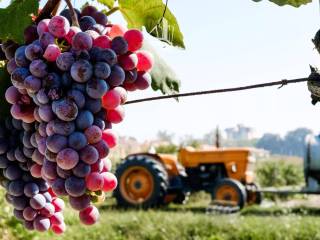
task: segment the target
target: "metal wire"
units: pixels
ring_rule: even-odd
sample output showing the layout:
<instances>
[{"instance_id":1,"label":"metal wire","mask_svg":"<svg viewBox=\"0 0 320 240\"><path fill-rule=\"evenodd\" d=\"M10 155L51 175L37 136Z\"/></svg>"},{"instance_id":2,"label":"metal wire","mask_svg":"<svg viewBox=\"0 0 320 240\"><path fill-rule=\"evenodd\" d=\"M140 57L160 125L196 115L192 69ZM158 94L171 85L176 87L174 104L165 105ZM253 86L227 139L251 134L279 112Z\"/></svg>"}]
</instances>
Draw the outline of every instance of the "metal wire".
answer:
<instances>
[{"instance_id":1,"label":"metal wire","mask_svg":"<svg viewBox=\"0 0 320 240\"><path fill-rule=\"evenodd\" d=\"M305 82L309 80L309 78L297 78L299 79L284 80L265 83L249 85L238 87L219 89L192 92L175 94L160 96L146 98L138 99L126 102L125 105L136 103L152 101L173 98L184 97L201 95L212 94L231 92L241 91L259 88L268 87L278 85L280 85L278 89L282 88L284 86L289 84L296 83Z\"/></svg>"}]
</instances>

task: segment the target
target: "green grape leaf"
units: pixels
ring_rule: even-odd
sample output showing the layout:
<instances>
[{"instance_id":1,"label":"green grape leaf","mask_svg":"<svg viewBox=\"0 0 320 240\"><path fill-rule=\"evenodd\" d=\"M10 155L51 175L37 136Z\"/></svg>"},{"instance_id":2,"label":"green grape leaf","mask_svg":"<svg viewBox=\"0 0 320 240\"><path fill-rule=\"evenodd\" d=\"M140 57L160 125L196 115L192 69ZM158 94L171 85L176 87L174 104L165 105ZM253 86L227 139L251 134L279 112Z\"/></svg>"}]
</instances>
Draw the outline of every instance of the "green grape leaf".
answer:
<instances>
[{"instance_id":1,"label":"green grape leaf","mask_svg":"<svg viewBox=\"0 0 320 240\"><path fill-rule=\"evenodd\" d=\"M129 28L135 28L140 29L144 26L149 34L171 45L180 47L185 48L183 37L178 24L177 20L167 6L163 20L162 18L165 8L165 4L160 0L118 0L119 4L120 10L122 14L126 20Z\"/></svg>"},{"instance_id":2,"label":"green grape leaf","mask_svg":"<svg viewBox=\"0 0 320 240\"><path fill-rule=\"evenodd\" d=\"M0 21L1 25L0 30L0 39L4 40L7 39L11 39L22 44L23 40L23 33L25 28L32 23L31 14L37 14L39 5L39 0L13 0L11 4L6 8L0 10Z\"/></svg>"},{"instance_id":3,"label":"green grape leaf","mask_svg":"<svg viewBox=\"0 0 320 240\"><path fill-rule=\"evenodd\" d=\"M115 1L116 0L98 0L98 2L106 6L110 9L113 8Z\"/></svg>"},{"instance_id":4,"label":"green grape leaf","mask_svg":"<svg viewBox=\"0 0 320 240\"><path fill-rule=\"evenodd\" d=\"M6 117L10 114L10 107L9 103L6 102L5 98L5 94L6 90L11 84L10 76L7 71L4 62L1 61L0 64L0 107L0 119L4 119Z\"/></svg>"},{"instance_id":5,"label":"green grape leaf","mask_svg":"<svg viewBox=\"0 0 320 240\"><path fill-rule=\"evenodd\" d=\"M299 6L304 5L312 2L312 0L269 0L269 1L274 3L280 6L289 5L290 5L294 7L301 7ZM252 1L259 2L263 0L261 0L254 0Z\"/></svg>"},{"instance_id":6,"label":"green grape leaf","mask_svg":"<svg viewBox=\"0 0 320 240\"><path fill-rule=\"evenodd\" d=\"M163 94L174 94L179 92L180 85L180 81L173 70L172 69L150 44L145 39L142 49L146 50L152 54L154 59L154 64L151 72L152 82L151 86L154 91L160 90Z\"/></svg>"}]
</instances>

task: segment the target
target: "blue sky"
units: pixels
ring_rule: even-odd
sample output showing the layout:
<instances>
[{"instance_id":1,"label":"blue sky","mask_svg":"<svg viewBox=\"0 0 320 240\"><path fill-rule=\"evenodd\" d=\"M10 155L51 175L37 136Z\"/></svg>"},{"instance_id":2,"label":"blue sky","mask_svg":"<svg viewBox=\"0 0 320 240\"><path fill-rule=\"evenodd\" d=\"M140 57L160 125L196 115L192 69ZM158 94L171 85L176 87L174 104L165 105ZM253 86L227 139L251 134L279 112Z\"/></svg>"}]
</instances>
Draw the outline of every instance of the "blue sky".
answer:
<instances>
[{"instance_id":1,"label":"blue sky","mask_svg":"<svg viewBox=\"0 0 320 240\"><path fill-rule=\"evenodd\" d=\"M312 38L320 26L319 5L315 2L297 9L292 7L279 7L267 1L256 3L249 0L243 0L211 1L169 0L169 7L178 19L180 27L184 35L186 50L182 50L166 46L162 43L153 41L158 51L175 70L182 82L181 92L238 86L249 84L309 76L309 64L320 66L320 55L313 49ZM291 129L303 126L311 128L318 133L320 129L320 106L312 106L306 84L302 83L287 86L279 90L275 87L229 94L211 95L180 99L179 104L173 100L165 100L126 106L126 120L114 128L122 135L130 135L142 140L154 137L158 130L167 130L174 133L178 136L189 134L200 136L213 129L217 124L222 128L233 126L240 122L253 127L260 133L273 132L282 134ZM149 91L131 93L130 99L152 96L161 94ZM110 17L113 22L123 22L119 13ZM85 1L75 1L79 4Z\"/></svg>"}]
</instances>

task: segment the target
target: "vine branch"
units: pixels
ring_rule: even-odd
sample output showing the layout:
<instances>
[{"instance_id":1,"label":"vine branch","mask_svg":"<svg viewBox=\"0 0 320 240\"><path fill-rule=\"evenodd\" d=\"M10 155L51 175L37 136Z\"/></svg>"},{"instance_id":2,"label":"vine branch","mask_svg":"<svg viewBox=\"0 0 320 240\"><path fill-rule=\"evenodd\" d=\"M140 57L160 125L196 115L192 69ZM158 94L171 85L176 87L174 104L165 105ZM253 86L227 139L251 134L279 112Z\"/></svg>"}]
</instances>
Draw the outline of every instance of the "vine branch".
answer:
<instances>
[{"instance_id":1,"label":"vine branch","mask_svg":"<svg viewBox=\"0 0 320 240\"><path fill-rule=\"evenodd\" d=\"M143 102L159 100L173 98L184 97L200 95L213 94L229 92L233 92L246 90L258 88L267 87L278 85L280 85L279 88L281 88L286 85L294 83L306 82L307 81L311 79L307 78L297 78L299 79L294 79L288 80L284 79L284 80L265 83L259 84L249 85L238 87L219 89L210 90L184 93L167 95L161 96L138 99L126 102L125 105L130 104Z\"/></svg>"},{"instance_id":2,"label":"vine branch","mask_svg":"<svg viewBox=\"0 0 320 240\"><path fill-rule=\"evenodd\" d=\"M42 20L46 18L48 18L52 15L51 14L59 3L61 1L59 0L49 0L43 8L40 13L36 19L36 23L38 23Z\"/></svg>"},{"instance_id":3,"label":"vine branch","mask_svg":"<svg viewBox=\"0 0 320 240\"><path fill-rule=\"evenodd\" d=\"M77 15L70 0L65 0L67 5L68 5L69 11L70 11L70 15L72 20L72 26L80 27L79 26L79 24Z\"/></svg>"},{"instance_id":4,"label":"vine branch","mask_svg":"<svg viewBox=\"0 0 320 240\"><path fill-rule=\"evenodd\" d=\"M109 16L120 9L118 6L116 7L114 7L105 13L106 16Z\"/></svg>"}]
</instances>

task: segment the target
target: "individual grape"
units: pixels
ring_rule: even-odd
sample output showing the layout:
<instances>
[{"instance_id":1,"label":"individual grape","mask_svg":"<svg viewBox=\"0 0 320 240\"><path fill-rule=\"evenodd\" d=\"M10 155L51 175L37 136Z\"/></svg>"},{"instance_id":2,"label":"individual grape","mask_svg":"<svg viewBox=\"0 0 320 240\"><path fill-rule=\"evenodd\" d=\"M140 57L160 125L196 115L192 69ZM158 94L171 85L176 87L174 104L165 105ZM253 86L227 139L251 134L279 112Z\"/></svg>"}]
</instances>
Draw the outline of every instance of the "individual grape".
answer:
<instances>
[{"instance_id":1,"label":"individual grape","mask_svg":"<svg viewBox=\"0 0 320 240\"><path fill-rule=\"evenodd\" d=\"M28 206L29 207L26 207L23 211L23 218L28 221L33 221L37 216L37 211L32 208Z\"/></svg>"},{"instance_id":2,"label":"individual grape","mask_svg":"<svg viewBox=\"0 0 320 240\"><path fill-rule=\"evenodd\" d=\"M39 107L39 115L42 121L48 122L52 120L54 117L54 115L50 106L51 105L43 105Z\"/></svg>"},{"instance_id":3,"label":"individual grape","mask_svg":"<svg viewBox=\"0 0 320 240\"><path fill-rule=\"evenodd\" d=\"M121 103L121 96L119 92L114 89L110 89L102 98L102 106L106 109L114 109L120 105Z\"/></svg>"},{"instance_id":4,"label":"individual grape","mask_svg":"<svg viewBox=\"0 0 320 240\"><path fill-rule=\"evenodd\" d=\"M73 79L77 82L82 83L86 82L92 77L93 73L93 68L91 64L88 61L84 60L78 60L72 65L71 70L71 75Z\"/></svg>"},{"instance_id":5,"label":"individual grape","mask_svg":"<svg viewBox=\"0 0 320 240\"><path fill-rule=\"evenodd\" d=\"M49 44L46 49L43 56L47 61L52 62L56 61L59 56L60 56L61 52L60 48L55 44Z\"/></svg>"},{"instance_id":6,"label":"individual grape","mask_svg":"<svg viewBox=\"0 0 320 240\"><path fill-rule=\"evenodd\" d=\"M105 172L100 174L102 176L103 180L103 185L102 190L105 192L113 191L117 186L117 179L115 175L109 172Z\"/></svg>"},{"instance_id":7,"label":"individual grape","mask_svg":"<svg viewBox=\"0 0 320 240\"><path fill-rule=\"evenodd\" d=\"M53 73L50 73L46 76L45 77L43 80L43 87L50 90L50 89L55 88L59 88L61 84L61 79L60 75L56 74L58 73L51 72ZM49 96L49 93L48 94Z\"/></svg>"},{"instance_id":8,"label":"individual grape","mask_svg":"<svg viewBox=\"0 0 320 240\"><path fill-rule=\"evenodd\" d=\"M51 229L55 234L59 235L65 232L66 230L66 226L64 222L60 223L62 224L57 225L53 225L52 224Z\"/></svg>"},{"instance_id":9,"label":"individual grape","mask_svg":"<svg viewBox=\"0 0 320 240\"><path fill-rule=\"evenodd\" d=\"M90 127L85 130L85 132L84 132L89 144L93 144L99 142L101 140L102 136L102 132L100 128L96 126L95 127L94 125Z\"/></svg>"},{"instance_id":10,"label":"individual grape","mask_svg":"<svg viewBox=\"0 0 320 240\"><path fill-rule=\"evenodd\" d=\"M18 147L15 149L15 157L17 161L23 163L28 161L28 160L24 155L22 150Z\"/></svg>"},{"instance_id":11,"label":"individual grape","mask_svg":"<svg viewBox=\"0 0 320 240\"><path fill-rule=\"evenodd\" d=\"M75 34L72 40L72 45L75 50L89 50L91 49L93 44L93 40L90 34L86 32L79 32Z\"/></svg>"},{"instance_id":12,"label":"individual grape","mask_svg":"<svg viewBox=\"0 0 320 240\"><path fill-rule=\"evenodd\" d=\"M110 67L107 63L103 62L97 62L94 66L94 73L95 77L99 78L100 79L106 79L110 76L111 72L111 68Z\"/></svg>"},{"instance_id":13,"label":"individual grape","mask_svg":"<svg viewBox=\"0 0 320 240\"><path fill-rule=\"evenodd\" d=\"M105 80L99 79L92 79L87 83L86 87L86 91L89 97L96 99L99 99L108 91L109 87Z\"/></svg>"},{"instance_id":14,"label":"individual grape","mask_svg":"<svg viewBox=\"0 0 320 240\"><path fill-rule=\"evenodd\" d=\"M31 175L35 178L40 178L41 176L41 167L42 169L41 165L37 164L33 164L30 169L30 171Z\"/></svg>"},{"instance_id":15,"label":"individual grape","mask_svg":"<svg viewBox=\"0 0 320 240\"><path fill-rule=\"evenodd\" d=\"M81 222L86 225L92 225L94 224L98 221L99 217L99 213L98 209L94 206L90 206L85 209L79 212L79 217Z\"/></svg>"},{"instance_id":16,"label":"individual grape","mask_svg":"<svg viewBox=\"0 0 320 240\"><path fill-rule=\"evenodd\" d=\"M79 157L78 153L74 150L70 148L66 148L64 149L58 153L57 158L56 160L59 167L65 170L69 170L75 167L79 161Z\"/></svg>"},{"instance_id":17,"label":"individual grape","mask_svg":"<svg viewBox=\"0 0 320 240\"><path fill-rule=\"evenodd\" d=\"M16 43L13 42L9 44L4 50L6 58L9 60L15 57L15 52L19 47L20 46Z\"/></svg>"},{"instance_id":18,"label":"individual grape","mask_svg":"<svg viewBox=\"0 0 320 240\"><path fill-rule=\"evenodd\" d=\"M44 49L46 49L49 44L53 44L55 43L55 39L53 35L52 34L48 32L44 32L40 37L39 39L41 47Z\"/></svg>"},{"instance_id":19,"label":"individual grape","mask_svg":"<svg viewBox=\"0 0 320 240\"><path fill-rule=\"evenodd\" d=\"M35 93L39 91L41 87L41 80L31 75L30 75L24 79L24 86L27 90L27 91L31 93Z\"/></svg>"},{"instance_id":20,"label":"individual grape","mask_svg":"<svg viewBox=\"0 0 320 240\"><path fill-rule=\"evenodd\" d=\"M70 196L74 197L78 197L83 195L84 193L85 195L86 187L85 180L81 178L77 178L77 177L72 176L65 180L65 186L66 190Z\"/></svg>"},{"instance_id":21,"label":"individual grape","mask_svg":"<svg viewBox=\"0 0 320 240\"><path fill-rule=\"evenodd\" d=\"M19 89L24 89L24 79L30 74L27 68L21 68L19 67L15 69L11 75L11 81L14 86Z\"/></svg>"},{"instance_id":22,"label":"individual grape","mask_svg":"<svg viewBox=\"0 0 320 240\"><path fill-rule=\"evenodd\" d=\"M75 26L71 26L69 31L67 35L66 34L65 38L69 44L73 44L72 43L73 36L82 31L81 30L81 29Z\"/></svg>"},{"instance_id":23,"label":"individual grape","mask_svg":"<svg viewBox=\"0 0 320 240\"><path fill-rule=\"evenodd\" d=\"M95 12L94 12L92 16L98 24L105 25L108 23L108 19L106 15L104 13L97 11Z\"/></svg>"},{"instance_id":24,"label":"individual grape","mask_svg":"<svg viewBox=\"0 0 320 240\"><path fill-rule=\"evenodd\" d=\"M110 123L114 123L116 124L122 122L125 116L125 113L123 108L121 105L115 108L116 109L111 109L107 111L107 117L108 121L112 122Z\"/></svg>"},{"instance_id":25,"label":"individual grape","mask_svg":"<svg viewBox=\"0 0 320 240\"><path fill-rule=\"evenodd\" d=\"M134 83L137 88L137 89L142 90L144 90L148 88L151 84L152 79L150 74L147 72L140 72L139 70L137 79Z\"/></svg>"},{"instance_id":26,"label":"individual grape","mask_svg":"<svg viewBox=\"0 0 320 240\"><path fill-rule=\"evenodd\" d=\"M118 37L113 38L111 42L111 47L115 52L118 55L122 55L126 53L127 53L128 49L128 44L126 40L121 36L116 36Z\"/></svg>"},{"instance_id":27,"label":"individual grape","mask_svg":"<svg viewBox=\"0 0 320 240\"><path fill-rule=\"evenodd\" d=\"M52 204L54 205L55 209L56 212L60 212L64 209L65 205L63 200L59 198L55 198L54 200L53 198Z\"/></svg>"},{"instance_id":28,"label":"individual grape","mask_svg":"<svg viewBox=\"0 0 320 240\"><path fill-rule=\"evenodd\" d=\"M8 149L8 147L9 147L7 142L3 139L1 140L0 141L0 154L4 154Z\"/></svg>"},{"instance_id":29,"label":"individual grape","mask_svg":"<svg viewBox=\"0 0 320 240\"><path fill-rule=\"evenodd\" d=\"M98 47L104 49L112 48L111 47L111 41L109 37L104 35L101 35L94 39L93 44L94 47Z\"/></svg>"},{"instance_id":30,"label":"individual grape","mask_svg":"<svg viewBox=\"0 0 320 240\"><path fill-rule=\"evenodd\" d=\"M107 130L103 131L102 135L102 139L107 143L107 145L111 148L115 147L117 145L118 139L116 133L111 129L105 129Z\"/></svg>"},{"instance_id":31,"label":"individual grape","mask_svg":"<svg viewBox=\"0 0 320 240\"><path fill-rule=\"evenodd\" d=\"M14 70L18 67L15 62L14 58L13 58L9 60L7 64L7 70L10 75L12 74Z\"/></svg>"},{"instance_id":32,"label":"individual grape","mask_svg":"<svg viewBox=\"0 0 320 240\"><path fill-rule=\"evenodd\" d=\"M47 148L45 151L45 157L48 161L55 162L56 160L56 158L57 154L52 152Z\"/></svg>"},{"instance_id":33,"label":"individual grape","mask_svg":"<svg viewBox=\"0 0 320 240\"><path fill-rule=\"evenodd\" d=\"M117 62L117 56L115 52L111 49L99 49L91 52L91 54L94 54L93 59L94 60L98 62L105 62L109 64L109 66L112 66L116 64Z\"/></svg>"},{"instance_id":34,"label":"individual grape","mask_svg":"<svg viewBox=\"0 0 320 240\"><path fill-rule=\"evenodd\" d=\"M55 212L55 208L52 204L47 202L44 207L44 209L43 207L40 211L40 213L42 216L50 218Z\"/></svg>"},{"instance_id":35,"label":"individual grape","mask_svg":"<svg viewBox=\"0 0 320 240\"><path fill-rule=\"evenodd\" d=\"M125 73L123 69L118 65L114 65L111 69L111 73L107 81L109 84L110 85L114 87L122 85L125 79Z\"/></svg>"},{"instance_id":36,"label":"individual grape","mask_svg":"<svg viewBox=\"0 0 320 240\"><path fill-rule=\"evenodd\" d=\"M127 30L123 25L117 24L113 24L109 32L109 36L112 38L114 38L118 36L124 36L124 35Z\"/></svg>"},{"instance_id":37,"label":"individual grape","mask_svg":"<svg viewBox=\"0 0 320 240\"><path fill-rule=\"evenodd\" d=\"M34 150L33 148L28 148L24 146L23 149L23 153L27 158L31 158Z\"/></svg>"},{"instance_id":38,"label":"individual grape","mask_svg":"<svg viewBox=\"0 0 320 240\"><path fill-rule=\"evenodd\" d=\"M74 89L72 89L68 91L67 96L70 99L74 101L78 108L79 109L83 108L85 105L85 97L82 93L81 91Z\"/></svg>"},{"instance_id":39,"label":"individual grape","mask_svg":"<svg viewBox=\"0 0 320 240\"><path fill-rule=\"evenodd\" d=\"M119 63L122 68L127 71L129 71L135 69L137 67L138 59L137 55L134 53L128 53L124 55L121 55L119 58Z\"/></svg>"},{"instance_id":40,"label":"individual grape","mask_svg":"<svg viewBox=\"0 0 320 240\"><path fill-rule=\"evenodd\" d=\"M64 89L65 87L66 89L71 87L73 80L69 72L65 72L62 76L61 81L61 83Z\"/></svg>"},{"instance_id":41,"label":"individual grape","mask_svg":"<svg viewBox=\"0 0 320 240\"><path fill-rule=\"evenodd\" d=\"M50 136L49 136L46 141L47 148L52 152L55 153L59 153L62 149L66 148L68 144L68 140L65 136L57 134L55 134Z\"/></svg>"},{"instance_id":42,"label":"individual grape","mask_svg":"<svg viewBox=\"0 0 320 240\"><path fill-rule=\"evenodd\" d=\"M50 222L49 218L48 218L41 216L37 216L33 222L34 229L35 229L40 232L43 232L49 230L50 226Z\"/></svg>"},{"instance_id":43,"label":"individual grape","mask_svg":"<svg viewBox=\"0 0 320 240\"><path fill-rule=\"evenodd\" d=\"M140 71L147 71L151 70L151 69L153 65L153 59L152 55L148 52L143 50L136 52L138 59L137 70Z\"/></svg>"},{"instance_id":44,"label":"individual grape","mask_svg":"<svg viewBox=\"0 0 320 240\"><path fill-rule=\"evenodd\" d=\"M60 54L56 60L56 64L59 69L63 71L69 71L72 65L75 61L75 58L74 58L72 53L68 52L63 52L65 53Z\"/></svg>"},{"instance_id":45,"label":"individual grape","mask_svg":"<svg viewBox=\"0 0 320 240\"><path fill-rule=\"evenodd\" d=\"M23 211L24 210L20 210L14 209L13 211L13 215L19 220L24 220Z\"/></svg>"},{"instance_id":46,"label":"individual grape","mask_svg":"<svg viewBox=\"0 0 320 240\"><path fill-rule=\"evenodd\" d=\"M40 210L41 209L45 206L46 202L46 201L45 197L41 194L38 194L34 195L34 196L30 198L30 202L29 203L32 208L36 210Z\"/></svg>"},{"instance_id":47,"label":"individual grape","mask_svg":"<svg viewBox=\"0 0 320 240\"><path fill-rule=\"evenodd\" d=\"M31 25L27 27L26 27L24 31L24 40L26 44L29 44L38 39L37 26L35 25Z\"/></svg>"},{"instance_id":48,"label":"individual grape","mask_svg":"<svg viewBox=\"0 0 320 240\"><path fill-rule=\"evenodd\" d=\"M79 22L80 28L82 31L86 31L87 30L91 27L95 25L97 23L94 18L93 18L90 16L84 16L80 18Z\"/></svg>"},{"instance_id":49,"label":"individual grape","mask_svg":"<svg viewBox=\"0 0 320 240\"><path fill-rule=\"evenodd\" d=\"M41 58L43 54L43 50L40 45L36 44L32 44L34 43L30 44L25 48L25 55L28 60L32 61L38 59L40 59Z\"/></svg>"},{"instance_id":50,"label":"individual grape","mask_svg":"<svg viewBox=\"0 0 320 240\"><path fill-rule=\"evenodd\" d=\"M26 206L27 208L28 202L28 198L24 197L26 196L22 196L16 197L12 196L12 204L14 208L18 210L23 210Z\"/></svg>"},{"instance_id":51,"label":"individual grape","mask_svg":"<svg viewBox=\"0 0 320 240\"><path fill-rule=\"evenodd\" d=\"M79 162L72 170L73 174L77 177L78 177L82 178L87 176L91 171L91 169L90 165L87 164L82 162Z\"/></svg>"},{"instance_id":52,"label":"individual grape","mask_svg":"<svg viewBox=\"0 0 320 240\"><path fill-rule=\"evenodd\" d=\"M20 100L21 96L21 95L17 89L13 86L11 86L6 90L5 95L6 101L11 104L15 104L16 103Z\"/></svg>"},{"instance_id":53,"label":"individual grape","mask_svg":"<svg viewBox=\"0 0 320 240\"><path fill-rule=\"evenodd\" d=\"M108 156L109 152L109 148L107 144L108 143L104 143L106 142L102 140L98 142L99 143L94 144L94 148L95 147L99 154L99 158L102 159Z\"/></svg>"},{"instance_id":54,"label":"individual grape","mask_svg":"<svg viewBox=\"0 0 320 240\"><path fill-rule=\"evenodd\" d=\"M94 30L86 30L85 33L87 33L92 39L92 47L93 45L94 40L100 36L99 33Z\"/></svg>"},{"instance_id":55,"label":"individual grape","mask_svg":"<svg viewBox=\"0 0 320 240\"><path fill-rule=\"evenodd\" d=\"M26 46L22 46L18 48L15 53L15 61L17 66L22 67L28 67L29 63L28 59L26 57L25 52Z\"/></svg>"},{"instance_id":56,"label":"individual grape","mask_svg":"<svg viewBox=\"0 0 320 240\"><path fill-rule=\"evenodd\" d=\"M54 180L57 176L56 167L57 169L57 164L54 162L49 161L46 159L44 159L42 167L41 175L47 178L47 179Z\"/></svg>"},{"instance_id":57,"label":"individual grape","mask_svg":"<svg viewBox=\"0 0 320 240\"><path fill-rule=\"evenodd\" d=\"M18 179L22 176L22 172L20 168L19 167L15 165L12 165L8 167L5 171L5 177L8 179L14 181L12 180L16 180Z\"/></svg>"},{"instance_id":58,"label":"individual grape","mask_svg":"<svg viewBox=\"0 0 320 240\"><path fill-rule=\"evenodd\" d=\"M61 16L54 16L54 17L50 19L48 27L50 33L54 36L58 38L62 38L62 37L66 36L70 29L70 24L68 20L65 17Z\"/></svg>"},{"instance_id":59,"label":"individual grape","mask_svg":"<svg viewBox=\"0 0 320 240\"><path fill-rule=\"evenodd\" d=\"M65 180L61 178L56 178L53 183L52 186L51 186L54 193L59 196L65 196L69 193L66 192L65 185Z\"/></svg>"},{"instance_id":60,"label":"individual grape","mask_svg":"<svg viewBox=\"0 0 320 240\"><path fill-rule=\"evenodd\" d=\"M87 145L82 149L80 151L80 159L84 162L90 165L95 163L98 159L99 157L99 153L96 148L91 145Z\"/></svg>"},{"instance_id":61,"label":"individual grape","mask_svg":"<svg viewBox=\"0 0 320 240\"><path fill-rule=\"evenodd\" d=\"M47 104L49 101L49 99L46 93L45 89L41 89L37 92L36 97L39 102L39 103L43 104Z\"/></svg>"},{"instance_id":62,"label":"individual grape","mask_svg":"<svg viewBox=\"0 0 320 240\"><path fill-rule=\"evenodd\" d=\"M68 143L69 147L70 147L76 150L79 150L83 148L87 145L87 141L86 137L83 133L79 132L73 132L68 138Z\"/></svg>"},{"instance_id":63,"label":"individual grape","mask_svg":"<svg viewBox=\"0 0 320 240\"><path fill-rule=\"evenodd\" d=\"M79 83L75 82L74 81L71 87L73 89L74 89L78 90L84 94L86 91L86 84Z\"/></svg>"},{"instance_id":64,"label":"individual grape","mask_svg":"<svg viewBox=\"0 0 320 240\"><path fill-rule=\"evenodd\" d=\"M4 169L8 167L9 165L9 161L6 157L2 156L0 156L0 169Z\"/></svg>"},{"instance_id":65,"label":"individual grape","mask_svg":"<svg viewBox=\"0 0 320 240\"><path fill-rule=\"evenodd\" d=\"M75 123L73 122L66 122L56 119L53 123L53 129L52 127L53 133L59 134L64 136L68 136L75 131Z\"/></svg>"},{"instance_id":66,"label":"individual grape","mask_svg":"<svg viewBox=\"0 0 320 240\"><path fill-rule=\"evenodd\" d=\"M91 112L86 110L82 111L80 111L77 118L76 119L76 125L78 129L83 130L89 127L93 124L94 118Z\"/></svg>"},{"instance_id":67,"label":"individual grape","mask_svg":"<svg viewBox=\"0 0 320 240\"><path fill-rule=\"evenodd\" d=\"M35 149L32 156L32 160L36 163L40 165L44 164L43 163L44 156L40 153L38 149Z\"/></svg>"},{"instance_id":68,"label":"individual grape","mask_svg":"<svg viewBox=\"0 0 320 240\"><path fill-rule=\"evenodd\" d=\"M25 184L24 181L20 180L14 180L9 183L9 187L8 192L10 195L18 197L23 195L24 193L24 188Z\"/></svg>"},{"instance_id":69,"label":"individual grape","mask_svg":"<svg viewBox=\"0 0 320 240\"><path fill-rule=\"evenodd\" d=\"M142 32L136 29L131 29L127 31L126 31L124 35L124 37L126 40L128 44L128 50L132 52L134 52L138 50L142 47L143 41L144 40Z\"/></svg>"},{"instance_id":70,"label":"individual grape","mask_svg":"<svg viewBox=\"0 0 320 240\"><path fill-rule=\"evenodd\" d=\"M86 187L91 191L96 191L101 190L104 184L104 181L103 176L96 172L93 172L86 176Z\"/></svg>"},{"instance_id":71,"label":"individual grape","mask_svg":"<svg viewBox=\"0 0 320 240\"><path fill-rule=\"evenodd\" d=\"M68 18L69 23L72 24L72 20L70 11L69 9L65 9L61 11L59 15L65 17L67 20ZM77 19L80 19L81 15L80 11L78 9L74 8L75 12L77 16Z\"/></svg>"},{"instance_id":72,"label":"individual grape","mask_svg":"<svg viewBox=\"0 0 320 240\"><path fill-rule=\"evenodd\" d=\"M45 64L43 60L33 60L30 65L29 68L30 72L36 77L41 78L45 77L48 73L48 67L46 63Z\"/></svg>"},{"instance_id":73,"label":"individual grape","mask_svg":"<svg viewBox=\"0 0 320 240\"><path fill-rule=\"evenodd\" d=\"M40 37L43 33L48 32L49 32L48 26L50 21L50 19L44 19L40 21L37 26L37 32Z\"/></svg>"},{"instance_id":74,"label":"individual grape","mask_svg":"<svg viewBox=\"0 0 320 240\"><path fill-rule=\"evenodd\" d=\"M61 212L55 212L50 218L51 225L59 225L64 222L64 218Z\"/></svg>"},{"instance_id":75,"label":"individual grape","mask_svg":"<svg viewBox=\"0 0 320 240\"><path fill-rule=\"evenodd\" d=\"M71 176L72 175L72 171L70 170L65 170L61 168L60 168L58 165L56 170L59 177L65 179Z\"/></svg>"},{"instance_id":76,"label":"individual grape","mask_svg":"<svg viewBox=\"0 0 320 240\"><path fill-rule=\"evenodd\" d=\"M24 186L24 194L28 197L32 197L37 194L39 193L39 188L37 184L32 182L28 183Z\"/></svg>"},{"instance_id":77,"label":"individual grape","mask_svg":"<svg viewBox=\"0 0 320 240\"><path fill-rule=\"evenodd\" d=\"M49 190L49 186L47 182L42 180L38 180L36 181L35 181L39 187L40 192L44 192Z\"/></svg>"},{"instance_id":78,"label":"individual grape","mask_svg":"<svg viewBox=\"0 0 320 240\"><path fill-rule=\"evenodd\" d=\"M122 87L115 87L114 90L118 92L120 95L121 100L121 104L124 104L127 100L127 93L126 89L125 89Z\"/></svg>"},{"instance_id":79,"label":"individual grape","mask_svg":"<svg viewBox=\"0 0 320 240\"><path fill-rule=\"evenodd\" d=\"M43 122L42 122L38 125L38 129L37 129L39 134L43 137L47 137L46 131L46 127L47 123ZM24 135L27 134L25 131ZM30 132L29 134L31 134Z\"/></svg>"},{"instance_id":80,"label":"individual grape","mask_svg":"<svg viewBox=\"0 0 320 240\"><path fill-rule=\"evenodd\" d=\"M68 122L72 121L76 119L78 114L78 108L76 104L71 100L67 99L63 99L63 100L58 101L55 109L53 109L54 112L60 120L66 121Z\"/></svg>"},{"instance_id":81,"label":"individual grape","mask_svg":"<svg viewBox=\"0 0 320 240\"><path fill-rule=\"evenodd\" d=\"M69 202L72 208L78 211L84 210L86 208L91 205L90 204L91 200L89 195L85 194L84 195L77 197L75 197L69 196Z\"/></svg>"},{"instance_id":82,"label":"individual grape","mask_svg":"<svg viewBox=\"0 0 320 240\"><path fill-rule=\"evenodd\" d=\"M89 5L86 6L82 9L81 14L83 16L93 16L94 13L98 11L96 7Z\"/></svg>"},{"instance_id":83,"label":"individual grape","mask_svg":"<svg viewBox=\"0 0 320 240\"><path fill-rule=\"evenodd\" d=\"M85 108L95 114L96 113L100 111L102 107L102 104L101 99L95 99L88 97L86 99Z\"/></svg>"}]
</instances>

